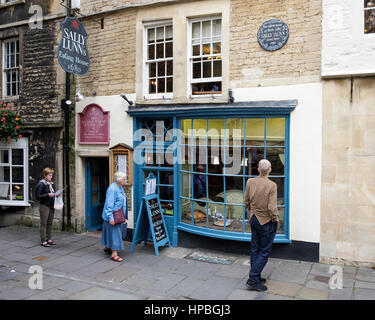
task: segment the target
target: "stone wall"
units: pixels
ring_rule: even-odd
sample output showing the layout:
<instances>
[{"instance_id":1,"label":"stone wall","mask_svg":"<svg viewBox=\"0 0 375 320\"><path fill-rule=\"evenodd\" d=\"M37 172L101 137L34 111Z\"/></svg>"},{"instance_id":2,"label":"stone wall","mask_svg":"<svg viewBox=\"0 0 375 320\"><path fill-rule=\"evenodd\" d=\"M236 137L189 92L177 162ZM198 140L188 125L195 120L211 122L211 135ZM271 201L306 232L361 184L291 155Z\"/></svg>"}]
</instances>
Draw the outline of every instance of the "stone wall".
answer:
<instances>
[{"instance_id":1,"label":"stone wall","mask_svg":"<svg viewBox=\"0 0 375 320\"><path fill-rule=\"evenodd\" d=\"M308 0L304 1L294 0L267 0L263 1L253 0L232 0L231 4L230 51L230 77L232 88L239 88L261 86L271 86L315 82L320 82L321 48L321 21L322 17L321 0ZM257 33L262 23L270 19L281 19L288 25L290 34L287 44L278 51L270 52L263 50L257 42Z\"/></svg>"},{"instance_id":2,"label":"stone wall","mask_svg":"<svg viewBox=\"0 0 375 320\"><path fill-rule=\"evenodd\" d=\"M375 125L375 111L374 107L375 95L375 77L361 78L335 80L328 80L323 82L323 155L321 217L321 234L320 249L321 261L326 262L358 263L363 264L375 262Z\"/></svg>"}]
</instances>

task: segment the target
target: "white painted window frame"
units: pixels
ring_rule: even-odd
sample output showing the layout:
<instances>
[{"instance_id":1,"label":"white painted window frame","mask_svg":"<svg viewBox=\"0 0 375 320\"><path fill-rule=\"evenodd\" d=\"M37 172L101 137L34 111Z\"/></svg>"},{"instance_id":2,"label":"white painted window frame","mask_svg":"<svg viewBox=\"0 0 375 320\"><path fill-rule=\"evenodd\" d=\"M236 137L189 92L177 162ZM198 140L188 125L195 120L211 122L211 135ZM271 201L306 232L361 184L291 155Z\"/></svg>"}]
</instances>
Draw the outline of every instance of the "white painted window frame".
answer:
<instances>
[{"instance_id":1,"label":"white painted window frame","mask_svg":"<svg viewBox=\"0 0 375 320\"><path fill-rule=\"evenodd\" d=\"M163 26L172 26L173 31L173 23L171 19L169 20L165 20L153 22L143 23L143 78L143 83L142 87L143 97L148 100L157 99L173 99L173 91L169 93L153 94L149 94L149 71L147 55L148 55L148 32L147 32L149 28L155 28ZM173 53L171 58L158 59L152 60L156 62L161 61L174 61ZM174 48L174 38L172 35L172 42ZM172 82L174 82L174 74L172 74ZM174 91L174 85L173 88Z\"/></svg>"},{"instance_id":2,"label":"white painted window frame","mask_svg":"<svg viewBox=\"0 0 375 320\"><path fill-rule=\"evenodd\" d=\"M205 98L213 96L222 96L222 93L216 94L192 95L192 90L191 85L194 81L193 76L192 60L198 57L193 57L192 46L192 24L196 22L210 21L220 19L221 21L221 27L222 25L222 15L215 15L211 16L196 18L189 19L187 25L188 30L187 31L187 46L188 50L187 59L187 98ZM223 87L223 68L221 77L213 77L199 80L200 83L221 82ZM222 48L223 40L223 30L221 29L220 41L221 43L221 52L219 55L223 56L223 46ZM223 67L223 58L222 60L222 69Z\"/></svg>"},{"instance_id":3,"label":"white painted window frame","mask_svg":"<svg viewBox=\"0 0 375 320\"><path fill-rule=\"evenodd\" d=\"M9 186L10 200L0 199L0 206L30 206L29 201L29 182L28 178L29 174L28 151L28 138L21 138L17 140L11 140L10 144L1 140L0 145L0 150L8 150L8 163L0 163L0 167L10 167L10 177ZM25 199L21 200L12 199L12 167L23 167L23 183L13 183L16 184L23 185L24 189L23 195ZM23 165L12 165L12 149L23 149ZM0 185L4 185L9 184L6 182L0 182Z\"/></svg>"},{"instance_id":4,"label":"white painted window frame","mask_svg":"<svg viewBox=\"0 0 375 320\"><path fill-rule=\"evenodd\" d=\"M1 64L2 70L2 84L3 82L2 90L2 94L3 98L10 97L15 97L19 96L20 86L20 43L19 38L13 38L9 39L3 40L1 41L2 55L2 66ZM18 66L10 69L16 69L17 73L16 72L17 78L17 90L16 94L11 95L7 95L7 77L6 75L8 70L11 70L5 68L5 60L8 56L6 50L6 45L11 42L15 42L18 41L18 55L19 57Z\"/></svg>"}]
</instances>

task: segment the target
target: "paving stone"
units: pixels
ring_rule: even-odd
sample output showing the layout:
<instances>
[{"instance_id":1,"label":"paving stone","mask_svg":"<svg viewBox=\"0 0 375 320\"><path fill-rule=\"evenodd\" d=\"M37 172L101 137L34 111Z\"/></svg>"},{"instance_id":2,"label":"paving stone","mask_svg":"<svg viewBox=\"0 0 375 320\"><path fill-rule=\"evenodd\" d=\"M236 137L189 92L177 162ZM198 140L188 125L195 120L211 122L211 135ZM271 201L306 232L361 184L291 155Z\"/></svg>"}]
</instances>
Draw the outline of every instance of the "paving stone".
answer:
<instances>
[{"instance_id":1,"label":"paving stone","mask_svg":"<svg viewBox=\"0 0 375 320\"><path fill-rule=\"evenodd\" d=\"M185 279L178 283L167 292L167 293L177 297L184 297L186 298L190 296L194 290L203 285L204 281L202 280L197 279L193 278L185 278Z\"/></svg>"},{"instance_id":2,"label":"paving stone","mask_svg":"<svg viewBox=\"0 0 375 320\"><path fill-rule=\"evenodd\" d=\"M13 287L11 288L7 288L6 291L0 293L0 300L21 300L26 298L36 293L35 292L35 291L30 289L26 287Z\"/></svg>"},{"instance_id":3,"label":"paving stone","mask_svg":"<svg viewBox=\"0 0 375 320\"><path fill-rule=\"evenodd\" d=\"M374 270L367 268L358 268L357 274L356 276L356 280L371 282L375 282L375 270Z\"/></svg>"},{"instance_id":4,"label":"paving stone","mask_svg":"<svg viewBox=\"0 0 375 320\"><path fill-rule=\"evenodd\" d=\"M308 288L320 290L328 290L328 283L319 281L312 280L308 280L305 285Z\"/></svg>"},{"instance_id":5,"label":"paving stone","mask_svg":"<svg viewBox=\"0 0 375 320\"><path fill-rule=\"evenodd\" d=\"M190 297L194 299L202 299L215 300L226 299L230 295L232 291L235 287L239 280L235 279L226 278L217 276L214 276L204 282L202 286L193 291Z\"/></svg>"},{"instance_id":6,"label":"paving stone","mask_svg":"<svg viewBox=\"0 0 375 320\"><path fill-rule=\"evenodd\" d=\"M185 279L185 277L181 275L173 274L166 274L160 278L152 287L151 285L151 289L160 292L166 292L173 287L178 283Z\"/></svg>"},{"instance_id":7,"label":"paving stone","mask_svg":"<svg viewBox=\"0 0 375 320\"><path fill-rule=\"evenodd\" d=\"M122 283L123 284L126 286L130 286L136 288L144 288L142 287L148 288L152 287L158 280L158 279L153 277L144 275L140 273L138 273L133 276L129 277L127 280Z\"/></svg>"},{"instance_id":8,"label":"paving stone","mask_svg":"<svg viewBox=\"0 0 375 320\"><path fill-rule=\"evenodd\" d=\"M305 282L311 268L311 264L307 263L291 261L282 261L273 271L269 279L279 281L287 282L291 282L299 284L303 284Z\"/></svg>"},{"instance_id":9,"label":"paving stone","mask_svg":"<svg viewBox=\"0 0 375 320\"><path fill-rule=\"evenodd\" d=\"M339 289L329 290L329 295L328 299L331 300L348 300L352 299L353 293L353 289L351 288L342 288L344 289Z\"/></svg>"},{"instance_id":10,"label":"paving stone","mask_svg":"<svg viewBox=\"0 0 375 320\"><path fill-rule=\"evenodd\" d=\"M249 272L249 268L247 266L236 264L238 265L224 265L219 267L215 274L219 276L232 278L239 279L243 279L245 275L246 276L247 276Z\"/></svg>"},{"instance_id":11,"label":"paving stone","mask_svg":"<svg viewBox=\"0 0 375 320\"><path fill-rule=\"evenodd\" d=\"M133 293L111 290L105 288L97 287L92 287L77 293L68 296L68 299L75 300L136 300L145 299L144 296L137 295Z\"/></svg>"},{"instance_id":12,"label":"paving stone","mask_svg":"<svg viewBox=\"0 0 375 320\"><path fill-rule=\"evenodd\" d=\"M259 292L255 291L239 289L234 289L231 293L227 298L227 300L258 300L257 297L260 297Z\"/></svg>"},{"instance_id":13,"label":"paving stone","mask_svg":"<svg viewBox=\"0 0 375 320\"><path fill-rule=\"evenodd\" d=\"M175 273L181 274L185 276L196 278L202 280L206 280L212 276L220 267L220 265L209 263L190 260L187 263L175 270Z\"/></svg>"},{"instance_id":14,"label":"paving stone","mask_svg":"<svg viewBox=\"0 0 375 320\"><path fill-rule=\"evenodd\" d=\"M354 300L375 300L375 290L359 288L355 288L357 289L354 289Z\"/></svg>"},{"instance_id":15,"label":"paving stone","mask_svg":"<svg viewBox=\"0 0 375 320\"><path fill-rule=\"evenodd\" d=\"M87 289L93 286L92 285L83 282L75 281L68 281L70 282L60 285L57 286L56 289L61 290L69 294L75 293L86 290Z\"/></svg>"},{"instance_id":16,"label":"paving stone","mask_svg":"<svg viewBox=\"0 0 375 320\"><path fill-rule=\"evenodd\" d=\"M36 294L34 294L26 298L25 300L59 300L66 299L67 297L70 293L57 288L53 288L48 290L43 290L41 293L39 290L35 290L36 292Z\"/></svg>"},{"instance_id":17,"label":"paving stone","mask_svg":"<svg viewBox=\"0 0 375 320\"><path fill-rule=\"evenodd\" d=\"M268 289L267 292L272 294L284 296L295 297L300 290L302 286L300 285L288 282L283 282L272 280L267 280L266 285Z\"/></svg>"},{"instance_id":18,"label":"paving stone","mask_svg":"<svg viewBox=\"0 0 375 320\"><path fill-rule=\"evenodd\" d=\"M298 299L294 298L286 296L272 294L268 294L267 300L296 300Z\"/></svg>"},{"instance_id":19,"label":"paving stone","mask_svg":"<svg viewBox=\"0 0 375 320\"><path fill-rule=\"evenodd\" d=\"M370 289L375 290L375 282L369 282L359 281L355 281L355 288L357 288Z\"/></svg>"},{"instance_id":20,"label":"paving stone","mask_svg":"<svg viewBox=\"0 0 375 320\"><path fill-rule=\"evenodd\" d=\"M113 269L107 272L105 272L98 276L97 279L102 280L103 280L115 283L120 283L127 279L141 270L132 267L124 266L120 266L118 267Z\"/></svg>"},{"instance_id":21,"label":"paving stone","mask_svg":"<svg viewBox=\"0 0 375 320\"><path fill-rule=\"evenodd\" d=\"M326 264L317 263L313 263L310 273L310 274L315 275L317 275L329 277L332 275L329 272L330 265Z\"/></svg>"},{"instance_id":22,"label":"paving stone","mask_svg":"<svg viewBox=\"0 0 375 320\"><path fill-rule=\"evenodd\" d=\"M328 298L328 290L326 291L319 290L302 287L298 294L297 294L296 298L310 300L327 300Z\"/></svg>"}]
</instances>

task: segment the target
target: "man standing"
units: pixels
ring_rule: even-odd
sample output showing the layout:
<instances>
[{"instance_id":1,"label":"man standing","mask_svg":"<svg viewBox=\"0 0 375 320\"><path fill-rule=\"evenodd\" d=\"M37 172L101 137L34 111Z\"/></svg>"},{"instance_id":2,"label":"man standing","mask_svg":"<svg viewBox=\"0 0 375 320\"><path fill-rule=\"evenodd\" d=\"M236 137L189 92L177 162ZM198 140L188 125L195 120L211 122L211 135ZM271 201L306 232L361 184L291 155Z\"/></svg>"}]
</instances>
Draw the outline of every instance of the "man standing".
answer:
<instances>
[{"instance_id":1,"label":"man standing","mask_svg":"<svg viewBox=\"0 0 375 320\"><path fill-rule=\"evenodd\" d=\"M259 162L258 167L259 177L247 179L245 193L245 206L250 212L250 222L252 234L250 256L250 269L249 278L246 283L247 288L251 290L262 291L266 291L267 288L264 284L267 280L261 277L261 273L267 262L271 251L272 245L276 232L279 227L279 219L277 205L277 185L267 178L271 171L271 163L264 159Z\"/></svg>"}]
</instances>

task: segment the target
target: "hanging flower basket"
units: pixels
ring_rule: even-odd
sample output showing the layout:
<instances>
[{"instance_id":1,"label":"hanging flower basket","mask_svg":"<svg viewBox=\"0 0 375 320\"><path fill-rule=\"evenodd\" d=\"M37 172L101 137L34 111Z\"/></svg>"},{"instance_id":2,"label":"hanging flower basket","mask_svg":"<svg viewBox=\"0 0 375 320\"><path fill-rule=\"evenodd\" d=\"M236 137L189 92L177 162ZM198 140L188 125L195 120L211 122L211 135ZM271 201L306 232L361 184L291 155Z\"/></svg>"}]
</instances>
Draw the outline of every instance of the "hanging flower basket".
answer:
<instances>
[{"instance_id":1,"label":"hanging flower basket","mask_svg":"<svg viewBox=\"0 0 375 320\"><path fill-rule=\"evenodd\" d=\"M16 139L22 138L21 132L24 126L24 122L20 115L16 113L16 109L12 103L5 104L4 102L0 101L0 140L3 141L11 142L11 139Z\"/></svg>"}]
</instances>

